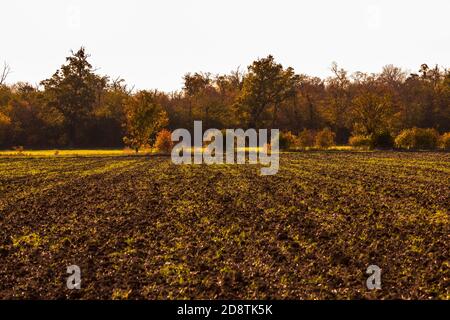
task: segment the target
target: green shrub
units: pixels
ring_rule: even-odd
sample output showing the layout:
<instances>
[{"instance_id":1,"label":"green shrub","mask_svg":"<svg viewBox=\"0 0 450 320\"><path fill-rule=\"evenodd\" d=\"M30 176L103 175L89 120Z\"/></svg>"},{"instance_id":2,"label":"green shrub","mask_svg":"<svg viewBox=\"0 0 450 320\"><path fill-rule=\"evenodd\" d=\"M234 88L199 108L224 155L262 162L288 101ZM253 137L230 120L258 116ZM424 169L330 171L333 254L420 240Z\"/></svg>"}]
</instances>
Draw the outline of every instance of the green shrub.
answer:
<instances>
[{"instance_id":1,"label":"green shrub","mask_svg":"<svg viewBox=\"0 0 450 320\"><path fill-rule=\"evenodd\" d=\"M404 130L396 137L395 142L395 146L399 148L406 149L433 150L437 148L439 143L439 136L438 132L434 129L413 128Z\"/></svg>"},{"instance_id":2,"label":"green shrub","mask_svg":"<svg viewBox=\"0 0 450 320\"><path fill-rule=\"evenodd\" d=\"M349 145L353 147L362 148L370 148L372 145L372 141L371 137L363 135L355 135L349 138Z\"/></svg>"},{"instance_id":3,"label":"green shrub","mask_svg":"<svg viewBox=\"0 0 450 320\"><path fill-rule=\"evenodd\" d=\"M315 139L315 146L319 148L323 148L325 149L335 145L335 135L329 128L325 128L317 133Z\"/></svg>"},{"instance_id":4,"label":"green shrub","mask_svg":"<svg viewBox=\"0 0 450 320\"><path fill-rule=\"evenodd\" d=\"M300 148L305 149L308 147L313 147L314 145L314 134L311 130L305 129L298 135L298 144Z\"/></svg>"},{"instance_id":5,"label":"green shrub","mask_svg":"<svg viewBox=\"0 0 450 320\"><path fill-rule=\"evenodd\" d=\"M288 131L286 132L281 132L279 138L279 145L281 149L291 149L298 145L298 137L293 134L292 132Z\"/></svg>"},{"instance_id":6,"label":"green shrub","mask_svg":"<svg viewBox=\"0 0 450 320\"><path fill-rule=\"evenodd\" d=\"M450 151L450 132L446 132L448 133L444 133L441 137L441 145L444 150Z\"/></svg>"}]
</instances>

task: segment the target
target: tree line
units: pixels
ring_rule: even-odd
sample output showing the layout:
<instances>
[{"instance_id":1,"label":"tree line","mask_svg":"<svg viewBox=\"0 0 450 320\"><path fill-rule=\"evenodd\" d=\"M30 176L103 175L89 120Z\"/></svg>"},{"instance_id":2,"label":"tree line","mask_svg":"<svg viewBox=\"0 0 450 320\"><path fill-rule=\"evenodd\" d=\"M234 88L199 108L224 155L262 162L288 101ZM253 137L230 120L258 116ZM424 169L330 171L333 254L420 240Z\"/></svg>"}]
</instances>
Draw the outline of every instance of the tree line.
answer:
<instances>
[{"instance_id":1,"label":"tree line","mask_svg":"<svg viewBox=\"0 0 450 320\"><path fill-rule=\"evenodd\" d=\"M203 120L203 128L275 128L299 136L306 131L317 132L325 129L332 132L337 144L347 144L351 136L394 137L407 128L432 128L441 133L450 131L450 70L437 66L431 67L423 63L415 73L409 73L392 65L387 65L378 73L357 72L350 74L334 62L331 67L332 75L325 79L296 73L293 68L283 66L271 56L255 60L246 70L237 70L221 75L199 72L183 75L184 86L181 90L168 93L156 90L135 90L129 87L123 79L98 74L89 61L89 56L82 47L65 59L66 63L49 78L35 85L24 82L7 85L6 79L10 70L7 64L0 73L0 148L23 146L27 148L76 148L121 147L126 145L137 149L154 143L157 134L161 129L173 130L180 128L192 129L194 120Z\"/></svg>"}]
</instances>

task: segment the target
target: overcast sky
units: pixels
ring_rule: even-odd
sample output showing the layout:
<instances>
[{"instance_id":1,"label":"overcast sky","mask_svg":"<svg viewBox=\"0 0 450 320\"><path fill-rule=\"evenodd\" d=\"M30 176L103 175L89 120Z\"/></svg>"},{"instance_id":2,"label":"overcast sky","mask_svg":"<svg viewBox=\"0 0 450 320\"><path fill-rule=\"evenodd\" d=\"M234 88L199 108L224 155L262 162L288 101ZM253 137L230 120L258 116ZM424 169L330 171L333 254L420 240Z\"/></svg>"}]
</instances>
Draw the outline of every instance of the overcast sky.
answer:
<instances>
[{"instance_id":1,"label":"overcast sky","mask_svg":"<svg viewBox=\"0 0 450 320\"><path fill-rule=\"evenodd\" d=\"M352 72L359 71L378 72L384 64L392 64L415 71L421 63L436 64L450 67L450 0L397 1L355 0L312 0L308 1L292 0L154 0L150 1L136 0L117 1L111 0L0 0L0 62L6 61L13 70L8 82L25 81L36 83L50 76L65 60L71 49L75 50L83 45L91 55L91 61L100 73L115 77L120 76L138 89L155 88L168 91L181 89L183 73L199 71L226 73L239 67L244 68L257 58L271 54L285 66L293 66L296 72L325 77L330 75L330 66L333 61Z\"/></svg>"}]
</instances>

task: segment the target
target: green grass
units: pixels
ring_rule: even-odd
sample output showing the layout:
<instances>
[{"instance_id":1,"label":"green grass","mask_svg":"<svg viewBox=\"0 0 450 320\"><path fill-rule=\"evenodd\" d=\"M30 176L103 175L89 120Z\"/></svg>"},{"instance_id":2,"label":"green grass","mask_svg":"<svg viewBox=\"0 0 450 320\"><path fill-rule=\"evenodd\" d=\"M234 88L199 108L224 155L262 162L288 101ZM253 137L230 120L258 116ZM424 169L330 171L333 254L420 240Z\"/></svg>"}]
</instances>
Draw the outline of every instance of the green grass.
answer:
<instances>
[{"instance_id":1,"label":"green grass","mask_svg":"<svg viewBox=\"0 0 450 320\"><path fill-rule=\"evenodd\" d=\"M50 150L26 150L22 151L10 150L0 150L0 156L7 157L23 156L28 157L71 157L78 156L83 157L106 156L116 156L125 155L136 154L135 152L129 149L73 149L63 150L54 149ZM137 154L146 154L150 152L149 150L143 150Z\"/></svg>"},{"instance_id":2,"label":"green grass","mask_svg":"<svg viewBox=\"0 0 450 320\"><path fill-rule=\"evenodd\" d=\"M111 156L132 155L136 154L133 150L125 148L117 148L113 149L61 149L25 150L21 151L13 150L0 150L0 157L14 157L18 156L23 157L87 157ZM334 151L359 151L359 149L355 149L350 146L333 146L327 150ZM138 154L144 154L155 153L155 151L146 149L147 150L140 150ZM317 151L320 149L313 148L309 148L306 150ZM246 148L244 149L247 151L250 149Z\"/></svg>"}]
</instances>

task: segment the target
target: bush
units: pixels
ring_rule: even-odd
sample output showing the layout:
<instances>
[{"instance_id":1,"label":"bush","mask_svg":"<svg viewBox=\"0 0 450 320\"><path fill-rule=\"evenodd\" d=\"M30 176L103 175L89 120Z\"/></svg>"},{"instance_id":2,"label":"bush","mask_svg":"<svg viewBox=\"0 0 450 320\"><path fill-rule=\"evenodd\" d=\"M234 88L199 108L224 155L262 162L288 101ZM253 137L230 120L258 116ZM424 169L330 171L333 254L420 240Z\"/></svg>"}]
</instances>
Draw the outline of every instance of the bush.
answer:
<instances>
[{"instance_id":1,"label":"bush","mask_svg":"<svg viewBox=\"0 0 450 320\"><path fill-rule=\"evenodd\" d=\"M315 146L319 148L325 148L325 149L335 145L335 135L329 128L325 128L317 133L315 139Z\"/></svg>"},{"instance_id":2,"label":"bush","mask_svg":"<svg viewBox=\"0 0 450 320\"><path fill-rule=\"evenodd\" d=\"M298 137L293 134L292 132L288 131L286 132L281 132L279 138L279 145L281 149L290 149L298 145Z\"/></svg>"},{"instance_id":3,"label":"bush","mask_svg":"<svg viewBox=\"0 0 450 320\"><path fill-rule=\"evenodd\" d=\"M173 147L173 142L171 138L171 132L165 129L163 129L158 133L156 138L155 145L154 145L157 150L164 153L170 153Z\"/></svg>"},{"instance_id":4,"label":"bush","mask_svg":"<svg viewBox=\"0 0 450 320\"><path fill-rule=\"evenodd\" d=\"M449 151L450 151L450 132L446 132L448 133L444 133L441 138L441 144L443 149Z\"/></svg>"},{"instance_id":5,"label":"bush","mask_svg":"<svg viewBox=\"0 0 450 320\"><path fill-rule=\"evenodd\" d=\"M349 145L353 147L362 148L371 148L372 144L372 140L371 137L363 135L356 135L349 138Z\"/></svg>"},{"instance_id":6,"label":"bush","mask_svg":"<svg viewBox=\"0 0 450 320\"><path fill-rule=\"evenodd\" d=\"M308 147L313 147L314 145L314 136L313 132L307 129L304 129L298 136L298 144L300 148L304 149Z\"/></svg>"},{"instance_id":7,"label":"bush","mask_svg":"<svg viewBox=\"0 0 450 320\"><path fill-rule=\"evenodd\" d=\"M416 148L419 149L436 149L438 146L440 137L438 132L434 129L419 129L417 130L416 141Z\"/></svg>"},{"instance_id":8,"label":"bush","mask_svg":"<svg viewBox=\"0 0 450 320\"><path fill-rule=\"evenodd\" d=\"M394 140L391 134L387 131L382 131L376 133L371 136L371 147L374 148L392 148L394 145Z\"/></svg>"},{"instance_id":9,"label":"bush","mask_svg":"<svg viewBox=\"0 0 450 320\"><path fill-rule=\"evenodd\" d=\"M413 128L404 130L396 137L395 142L396 147L404 149L416 149L429 150L436 149L439 143L439 136L438 132L434 129Z\"/></svg>"},{"instance_id":10,"label":"bush","mask_svg":"<svg viewBox=\"0 0 450 320\"><path fill-rule=\"evenodd\" d=\"M395 139L395 146L398 148L406 149L410 149L414 148L415 142L413 129L405 129L400 132Z\"/></svg>"}]
</instances>

